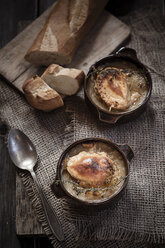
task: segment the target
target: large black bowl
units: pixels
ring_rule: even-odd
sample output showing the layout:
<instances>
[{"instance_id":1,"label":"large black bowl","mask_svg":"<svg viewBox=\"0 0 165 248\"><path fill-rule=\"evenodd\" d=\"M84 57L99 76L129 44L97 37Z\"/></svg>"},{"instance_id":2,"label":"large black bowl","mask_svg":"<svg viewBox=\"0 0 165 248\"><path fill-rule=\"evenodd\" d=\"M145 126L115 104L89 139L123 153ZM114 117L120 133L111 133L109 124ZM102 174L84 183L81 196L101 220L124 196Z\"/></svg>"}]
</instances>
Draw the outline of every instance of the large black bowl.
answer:
<instances>
[{"instance_id":1,"label":"large black bowl","mask_svg":"<svg viewBox=\"0 0 165 248\"><path fill-rule=\"evenodd\" d=\"M69 201L71 203L82 208L87 207L91 209L95 208L100 209L111 205L115 203L119 198L122 194L124 190L127 185L129 177L130 167L129 163L134 156L133 152L129 145L125 144L123 145L119 145L112 142L112 141L100 138L88 138L80 140L79 140L70 145L62 154L59 159L57 166L57 168L56 177L54 182L52 185L52 189L57 198L66 197ZM78 199L70 194L65 188L63 183L61 179L62 175L62 169L63 171L62 164L63 160L65 159L70 150L77 146L79 144L90 143L94 143L97 142L102 142L108 145L117 149L122 156L125 163L127 174L127 175L124 180L124 182L120 189L114 194L104 201L98 202L88 202Z\"/></svg>"},{"instance_id":2,"label":"large black bowl","mask_svg":"<svg viewBox=\"0 0 165 248\"><path fill-rule=\"evenodd\" d=\"M84 87L85 100L90 110L97 115L100 121L108 123L113 124L117 122L125 122L133 119L141 114L144 110L149 99L151 95L152 87L152 80L150 74L147 69L146 66L141 63L137 57L136 51L133 49L124 47L115 53L101 59L95 63L90 67L85 80ZM120 59L121 60L128 61L134 64L138 68L139 72L143 73L145 75L147 86L148 84L148 93L145 99L141 105L140 105L135 109L128 111L130 110L123 112L110 112L107 110L103 110L92 101L87 89L88 82L89 84L90 82L90 76L93 71L94 73L94 68L96 69L100 66L105 66L103 65L110 63L114 63L112 62Z\"/></svg>"}]
</instances>

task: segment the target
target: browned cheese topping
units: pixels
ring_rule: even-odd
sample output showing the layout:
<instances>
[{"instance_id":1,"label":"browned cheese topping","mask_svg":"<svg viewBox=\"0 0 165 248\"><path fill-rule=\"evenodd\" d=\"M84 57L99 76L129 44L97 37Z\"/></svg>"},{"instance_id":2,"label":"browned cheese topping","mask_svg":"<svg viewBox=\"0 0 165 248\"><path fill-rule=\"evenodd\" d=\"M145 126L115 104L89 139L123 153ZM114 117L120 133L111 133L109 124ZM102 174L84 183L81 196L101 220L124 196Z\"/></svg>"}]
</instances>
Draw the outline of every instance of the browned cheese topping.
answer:
<instances>
[{"instance_id":1,"label":"browned cheese topping","mask_svg":"<svg viewBox=\"0 0 165 248\"><path fill-rule=\"evenodd\" d=\"M114 173L113 161L110 158L107 154L103 152L97 153L91 152L93 153L88 153L84 151L79 153L79 154L69 158L67 165L67 170L72 177L80 181L80 185L83 187L93 186L91 187L103 186L106 182L106 180L112 177Z\"/></svg>"},{"instance_id":2,"label":"browned cheese topping","mask_svg":"<svg viewBox=\"0 0 165 248\"><path fill-rule=\"evenodd\" d=\"M96 92L102 100L109 108L110 110L113 109L119 109L123 110L128 108L130 95L129 90L127 84L126 75L120 71L120 69L115 68L111 67L107 67L107 68L103 70L98 74L95 82L95 86L94 88Z\"/></svg>"}]
</instances>

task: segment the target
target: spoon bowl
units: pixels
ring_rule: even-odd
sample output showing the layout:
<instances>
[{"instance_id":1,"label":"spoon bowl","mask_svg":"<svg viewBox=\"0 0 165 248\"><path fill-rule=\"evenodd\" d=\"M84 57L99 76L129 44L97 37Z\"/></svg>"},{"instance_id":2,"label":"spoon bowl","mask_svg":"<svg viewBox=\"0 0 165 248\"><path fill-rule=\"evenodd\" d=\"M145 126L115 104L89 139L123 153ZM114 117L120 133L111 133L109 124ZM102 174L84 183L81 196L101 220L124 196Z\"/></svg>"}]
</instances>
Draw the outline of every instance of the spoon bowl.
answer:
<instances>
[{"instance_id":1,"label":"spoon bowl","mask_svg":"<svg viewBox=\"0 0 165 248\"><path fill-rule=\"evenodd\" d=\"M27 136L19 130L17 129L11 129L8 136L8 146L9 152L11 159L16 166L21 169L28 170L33 170L33 168L35 165L37 161L37 153L35 148L33 144Z\"/></svg>"}]
</instances>

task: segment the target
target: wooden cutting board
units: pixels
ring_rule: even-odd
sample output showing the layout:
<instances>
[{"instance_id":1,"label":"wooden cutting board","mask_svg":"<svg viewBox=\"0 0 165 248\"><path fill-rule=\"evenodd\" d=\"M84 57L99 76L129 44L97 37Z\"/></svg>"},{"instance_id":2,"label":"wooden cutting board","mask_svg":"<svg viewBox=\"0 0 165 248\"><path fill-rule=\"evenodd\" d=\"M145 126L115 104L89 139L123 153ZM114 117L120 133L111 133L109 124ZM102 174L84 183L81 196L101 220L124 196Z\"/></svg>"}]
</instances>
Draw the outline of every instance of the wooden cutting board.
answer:
<instances>
[{"instance_id":1,"label":"wooden cutting board","mask_svg":"<svg viewBox=\"0 0 165 248\"><path fill-rule=\"evenodd\" d=\"M86 72L91 64L92 64L97 60L111 53L120 46L129 37L130 33L130 28L108 12L104 11L98 20L95 26L89 34L82 43L75 55L73 61L69 66L70 67L80 68ZM3 48L0 51L0 73L6 80L9 84L17 88L22 94L22 86L25 80L34 75L41 73L41 68L33 66L31 64L24 60L24 56L36 37L36 36L43 26L47 17L54 6L52 6L47 10L38 18L31 24L22 32ZM18 235L31 235L38 234L42 235L44 233L34 214L31 204L29 201L24 188L22 184L21 180L17 174L16 179L16 231Z\"/></svg>"}]
</instances>

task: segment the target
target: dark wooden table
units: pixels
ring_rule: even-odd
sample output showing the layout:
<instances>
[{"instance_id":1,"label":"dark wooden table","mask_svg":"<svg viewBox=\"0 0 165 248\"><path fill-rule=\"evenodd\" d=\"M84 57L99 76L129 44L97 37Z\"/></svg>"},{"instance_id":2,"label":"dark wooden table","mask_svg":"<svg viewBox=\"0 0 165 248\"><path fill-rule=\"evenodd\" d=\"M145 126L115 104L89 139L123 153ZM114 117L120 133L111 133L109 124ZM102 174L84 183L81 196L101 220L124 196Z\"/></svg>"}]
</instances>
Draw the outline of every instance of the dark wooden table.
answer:
<instances>
[{"instance_id":1,"label":"dark wooden table","mask_svg":"<svg viewBox=\"0 0 165 248\"><path fill-rule=\"evenodd\" d=\"M5 127L0 118L0 247L5 248L17 248L24 247L32 248L52 247L50 243L47 238L40 238L35 237L20 239L16 236L15 231L15 170L9 158L4 136L2 135L6 132ZM0 15L0 48L4 46L8 42L19 32L27 25L43 12L49 6L55 1L53 0L1 0ZM164 0L129 0L125 1L119 0L111 0L107 7L111 12L119 17L122 15L129 14L130 11L143 7L144 4L152 3L157 4L158 8L163 8ZM163 9L162 12L163 15Z\"/></svg>"}]
</instances>

